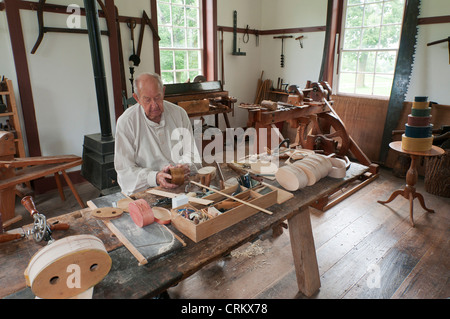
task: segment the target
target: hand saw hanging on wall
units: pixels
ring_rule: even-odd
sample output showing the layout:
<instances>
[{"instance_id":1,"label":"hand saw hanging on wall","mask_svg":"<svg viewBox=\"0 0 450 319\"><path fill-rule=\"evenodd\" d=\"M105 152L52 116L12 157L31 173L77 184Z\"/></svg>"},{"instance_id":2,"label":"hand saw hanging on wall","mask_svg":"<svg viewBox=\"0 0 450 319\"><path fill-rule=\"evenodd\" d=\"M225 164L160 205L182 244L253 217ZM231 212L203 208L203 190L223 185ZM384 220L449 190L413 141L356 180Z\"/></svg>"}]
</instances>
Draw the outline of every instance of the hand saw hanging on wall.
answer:
<instances>
[{"instance_id":1,"label":"hand saw hanging on wall","mask_svg":"<svg viewBox=\"0 0 450 319\"><path fill-rule=\"evenodd\" d=\"M389 144L392 140L392 131L395 130L402 113L403 105L408 89L412 72L412 67L414 63L415 47L417 39L420 8L421 0L407 0L405 13L403 22L402 31L396 66L392 88L385 124L384 132L380 152L380 162L384 163L387 157L389 149Z\"/></svg>"}]
</instances>

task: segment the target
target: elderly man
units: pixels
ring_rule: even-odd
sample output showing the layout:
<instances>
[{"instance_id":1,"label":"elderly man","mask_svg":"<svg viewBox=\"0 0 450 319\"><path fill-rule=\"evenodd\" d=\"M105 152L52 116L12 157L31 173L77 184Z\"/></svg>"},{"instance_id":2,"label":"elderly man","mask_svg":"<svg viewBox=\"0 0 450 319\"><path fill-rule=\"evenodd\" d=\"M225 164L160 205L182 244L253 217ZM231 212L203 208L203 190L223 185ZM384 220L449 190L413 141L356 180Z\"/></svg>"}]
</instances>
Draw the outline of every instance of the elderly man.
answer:
<instances>
[{"instance_id":1,"label":"elderly man","mask_svg":"<svg viewBox=\"0 0 450 319\"><path fill-rule=\"evenodd\" d=\"M115 141L115 167L118 177L118 182L123 192L129 195L153 187L160 186L168 189L178 187L166 181L171 179L170 168L176 166L184 168L186 178L197 171L196 164L200 165L201 161L193 136L191 123L185 110L178 106L164 100L165 89L159 75L144 73L135 78L135 91L133 96L138 103L127 109L117 121Z\"/></svg>"}]
</instances>

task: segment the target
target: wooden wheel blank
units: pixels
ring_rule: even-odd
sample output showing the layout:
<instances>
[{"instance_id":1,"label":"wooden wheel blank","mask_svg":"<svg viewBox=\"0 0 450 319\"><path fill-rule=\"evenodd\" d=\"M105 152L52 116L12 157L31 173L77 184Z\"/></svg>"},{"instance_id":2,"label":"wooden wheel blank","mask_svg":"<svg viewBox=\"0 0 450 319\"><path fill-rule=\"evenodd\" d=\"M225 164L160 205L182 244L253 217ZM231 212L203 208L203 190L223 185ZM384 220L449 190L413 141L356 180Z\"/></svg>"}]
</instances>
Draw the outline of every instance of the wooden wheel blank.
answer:
<instances>
[{"instance_id":1,"label":"wooden wheel blank","mask_svg":"<svg viewBox=\"0 0 450 319\"><path fill-rule=\"evenodd\" d=\"M111 268L112 261L102 241L95 236L87 235L80 235L78 236L72 236L56 241L52 244L44 247L35 254L30 261L25 273L26 283L37 297L45 299L66 299L74 297L84 292L99 283L109 272Z\"/></svg>"},{"instance_id":2,"label":"wooden wheel blank","mask_svg":"<svg viewBox=\"0 0 450 319\"><path fill-rule=\"evenodd\" d=\"M119 208L107 207L105 208L100 208L92 210L92 217L100 219L115 219L121 217L124 212L124 210Z\"/></svg>"}]
</instances>

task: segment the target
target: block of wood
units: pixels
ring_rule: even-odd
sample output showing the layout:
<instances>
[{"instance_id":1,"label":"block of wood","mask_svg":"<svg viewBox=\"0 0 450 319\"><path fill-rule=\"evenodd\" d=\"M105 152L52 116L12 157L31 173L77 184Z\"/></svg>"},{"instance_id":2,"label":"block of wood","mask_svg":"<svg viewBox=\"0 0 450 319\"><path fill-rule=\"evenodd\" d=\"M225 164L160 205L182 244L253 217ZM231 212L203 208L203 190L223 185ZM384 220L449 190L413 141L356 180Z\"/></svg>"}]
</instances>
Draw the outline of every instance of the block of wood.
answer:
<instances>
[{"instance_id":1,"label":"block of wood","mask_svg":"<svg viewBox=\"0 0 450 319\"><path fill-rule=\"evenodd\" d=\"M178 102L178 105L184 109L185 109L188 114L192 114L199 113L208 112L209 110L209 101L208 99L204 99L202 100L186 101Z\"/></svg>"}]
</instances>

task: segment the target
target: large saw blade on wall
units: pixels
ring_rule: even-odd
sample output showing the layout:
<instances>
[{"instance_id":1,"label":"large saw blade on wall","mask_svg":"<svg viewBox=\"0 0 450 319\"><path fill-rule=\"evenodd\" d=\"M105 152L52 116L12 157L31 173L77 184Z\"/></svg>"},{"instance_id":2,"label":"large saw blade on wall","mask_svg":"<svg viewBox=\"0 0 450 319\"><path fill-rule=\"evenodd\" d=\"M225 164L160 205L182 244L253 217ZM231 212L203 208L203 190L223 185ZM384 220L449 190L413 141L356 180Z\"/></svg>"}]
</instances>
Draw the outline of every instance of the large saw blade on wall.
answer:
<instances>
[{"instance_id":1,"label":"large saw blade on wall","mask_svg":"<svg viewBox=\"0 0 450 319\"><path fill-rule=\"evenodd\" d=\"M408 89L414 61L415 49L417 38L419 17L421 0L406 0L406 7L401 36L395 72L391 94L386 118L384 131L380 153L380 162L384 163L387 157L389 150L389 145L392 140L392 131L396 129L399 120L403 110L403 106Z\"/></svg>"}]
</instances>

